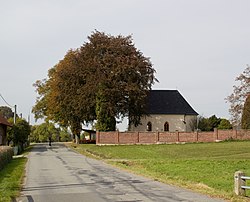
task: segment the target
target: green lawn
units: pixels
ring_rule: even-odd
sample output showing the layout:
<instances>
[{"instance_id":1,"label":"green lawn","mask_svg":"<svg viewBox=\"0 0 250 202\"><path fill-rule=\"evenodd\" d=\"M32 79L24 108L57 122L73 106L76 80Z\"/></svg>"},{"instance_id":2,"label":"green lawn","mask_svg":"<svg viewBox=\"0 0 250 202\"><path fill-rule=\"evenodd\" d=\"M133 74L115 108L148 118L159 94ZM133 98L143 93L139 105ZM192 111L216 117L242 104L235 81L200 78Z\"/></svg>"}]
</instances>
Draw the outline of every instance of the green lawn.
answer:
<instances>
[{"instance_id":1,"label":"green lawn","mask_svg":"<svg viewBox=\"0 0 250 202\"><path fill-rule=\"evenodd\" d=\"M9 202L13 199L19 195L21 188L22 181L24 174L25 165L27 161L27 157L20 157L16 158L13 158L10 163L5 166L1 171L0 169L0 202ZM23 156L24 156L28 154L32 147L29 147L24 151Z\"/></svg>"},{"instance_id":2,"label":"green lawn","mask_svg":"<svg viewBox=\"0 0 250 202\"><path fill-rule=\"evenodd\" d=\"M246 198L235 196L233 192L234 180L234 173L239 170L243 171L250 177L250 142L234 142L206 143L159 145L131 145L109 146L83 145L72 145L74 149L82 153L104 159L108 162L120 167L127 169L139 174L150 177L156 180L184 187L214 196L220 197L234 201L250 201L249 198ZM246 193L250 196L250 192ZM250 180L248 184L250 185Z\"/></svg>"}]
</instances>

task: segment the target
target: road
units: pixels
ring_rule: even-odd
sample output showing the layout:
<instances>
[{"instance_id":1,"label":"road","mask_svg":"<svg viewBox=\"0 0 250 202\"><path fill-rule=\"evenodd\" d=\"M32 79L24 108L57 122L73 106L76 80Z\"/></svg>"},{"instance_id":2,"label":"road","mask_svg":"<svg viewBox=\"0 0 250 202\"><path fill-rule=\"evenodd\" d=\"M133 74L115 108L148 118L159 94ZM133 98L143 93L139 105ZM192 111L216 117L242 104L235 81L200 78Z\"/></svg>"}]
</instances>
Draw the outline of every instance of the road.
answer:
<instances>
[{"instance_id":1,"label":"road","mask_svg":"<svg viewBox=\"0 0 250 202\"><path fill-rule=\"evenodd\" d=\"M142 201L145 202L150 201L165 202L219 202L223 200L213 199L206 196L191 192L187 190L168 185L129 173L106 164L104 162L88 158L75 152L59 143L54 143L51 148L46 144L36 144L28 157L29 158L26 170L26 176L23 189L21 193L21 197L16 200L22 202L79 202L83 201L90 202L113 202L117 201L136 202Z\"/></svg>"}]
</instances>

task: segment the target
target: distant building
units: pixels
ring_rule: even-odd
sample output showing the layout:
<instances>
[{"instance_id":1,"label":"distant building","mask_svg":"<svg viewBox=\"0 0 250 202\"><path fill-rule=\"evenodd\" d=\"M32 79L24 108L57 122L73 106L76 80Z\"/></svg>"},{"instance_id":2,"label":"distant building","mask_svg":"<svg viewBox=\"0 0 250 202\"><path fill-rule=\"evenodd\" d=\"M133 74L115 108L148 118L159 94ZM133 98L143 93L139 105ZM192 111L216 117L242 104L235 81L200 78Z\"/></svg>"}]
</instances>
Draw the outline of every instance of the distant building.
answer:
<instances>
[{"instance_id":1,"label":"distant building","mask_svg":"<svg viewBox=\"0 0 250 202\"><path fill-rule=\"evenodd\" d=\"M9 127L13 126L4 118L0 115L0 145L6 145L7 139L7 126L11 126Z\"/></svg>"},{"instance_id":2,"label":"distant building","mask_svg":"<svg viewBox=\"0 0 250 202\"><path fill-rule=\"evenodd\" d=\"M176 90L151 90L148 97L147 102L147 112L149 116L142 117L141 122L143 123L136 127L132 125L128 127L130 131L167 131L172 132L177 131L190 132L196 128L196 122L198 113L193 109L180 93Z\"/></svg>"}]
</instances>

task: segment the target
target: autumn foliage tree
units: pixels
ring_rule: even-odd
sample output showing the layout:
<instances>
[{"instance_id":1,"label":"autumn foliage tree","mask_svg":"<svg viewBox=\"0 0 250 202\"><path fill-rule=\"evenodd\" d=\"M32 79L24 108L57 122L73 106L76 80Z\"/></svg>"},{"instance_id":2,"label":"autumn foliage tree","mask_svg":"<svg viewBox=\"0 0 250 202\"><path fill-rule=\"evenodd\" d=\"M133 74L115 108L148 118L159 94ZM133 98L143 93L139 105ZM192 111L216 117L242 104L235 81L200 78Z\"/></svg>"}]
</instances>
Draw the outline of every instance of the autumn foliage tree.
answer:
<instances>
[{"instance_id":1,"label":"autumn foliage tree","mask_svg":"<svg viewBox=\"0 0 250 202\"><path fill-rule=\"evenodd\" d=\"M241 121L244 104L247 96L250 91L250 66L246 66L248 67L237 77L236 76L236 81L239 82L238 85L234 85L233 88L233 93L225 99L230 103L230 105L229 112L231 116L231 121L234 127L238 127L241 125Z\"/></svg>"},{"instance_id":2,"label":"autumn foliage tree","mask_svg":"<svg viewBox=\"0 0 250 202\"><path fill-rule=\"evenodd\" d=\"M49 79L42 81L37 81L35 85L39 96L33 110L37 118L45 116L49 119L64 125L70 126L73 133L78 135L81 129L81 125L91 123L97 119L96 129L104 131L111 130L115 130L116 122L116 118L123 118L129 115L130 120L130 124L138 125L142 116L145 114L145 99L153 83L157 81L154 75L155 71L149 59L142 54L134 45L131 36L124 37L120 35L118 36L112 36L101 32L95 31L81 47L75 50L70 50L61 61L50 70L48 75Z\"/></svg>"}]
</instances>

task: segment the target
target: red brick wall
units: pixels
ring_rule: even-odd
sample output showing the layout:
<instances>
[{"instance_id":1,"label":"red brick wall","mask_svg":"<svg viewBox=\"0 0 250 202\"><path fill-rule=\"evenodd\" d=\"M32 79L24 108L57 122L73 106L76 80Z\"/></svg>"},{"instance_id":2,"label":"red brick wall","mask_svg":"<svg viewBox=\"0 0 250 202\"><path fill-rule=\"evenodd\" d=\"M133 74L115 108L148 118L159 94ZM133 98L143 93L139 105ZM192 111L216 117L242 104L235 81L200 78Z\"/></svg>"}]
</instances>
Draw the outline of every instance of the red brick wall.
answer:
<instances>
[{"instance_id":1,"label":"red brick wall","mask_svg":"<svg viewBox=\"0 0 250 202\"><path fill-rule=\"evenodd\" d=\"M156 133L152 132L140 132L139 135L139 143L155 143L157 142L156 138L157 132Z\"/></svg>"},{"instance_id":2,"label":"red brick wall","mask_svg":"<svg viewBox=\"0 0 250 202\"><path fill-rule=\"evenodd\" d=\"M184 132L180 132L179 135L179 141L177 142L195 142L197 141L197 137L196 133L190 133Z\"/></svg>"},{"instance_id":3,"label":"red brick wall","mask_svg":"<svg viewBox=\"0 0 250 202\"><path fill-rule=\"evenodd\" d=\"M160 132L159 135L159 142L167 142L165 143L171 142L169 143L173 142L177 142L178 140L177 133L169 132Z\"/></svg>"},{"instance_id":4,"label":"red brick wall","mask_svg":"<svg viewBox=\"0 0 250 202\"><path fill-rule=\"evenodd\" d=\"M216 138L214 138L214 132L199 132L198 135L198 142L212 142L216 140Z\"/></svg>"},{"instance_id":5,"label":"red brick wall","mask_svg":"<svg viewBox=\"0 0 250 202\"><path fill-rule=\"evenodd\" d=\"M224 140L228 139L233 138L233 130L218 130L218 139L220 140Z\"/></svg>"},{"instance_id":6,"label":"red brick wall","mask_svg":"<svg viewBox=\"0 0 250 202\"><path fill-rule=\"evenodd\" d=\"M250 138L250 130L239 130L241 131L237 131L237 139L244 140L249 140Z\"/></svg>"},{"instance_id":7,"label":"red brick wall","mask_svg":"<svg viewBox=\"0 0 250 202\"><path fill-rule=\"evenodd\" d=\"M117 137L117 132L97 132L97 137L98 135L96 143L99 144L97 143L104 144L118 144Z\"/></svg>"},{"instance_id":8,"label":"red brick wall","mask_svg":"<svg viewBox=\"0 0 250 202\"><path fill-rule=\"evenodd\" d=\"M119 133L119 143L122 144L135 144L139 142L138 133L130 132L122 132L124 133Z\"/></svg>"},{"instance_id":9,"label":"red brick wall","mask_svg":"<svg viewBox=\"0 0 250 202\"><path fill-rule=\"evenodd\" d=\"M250 140L250 130L219 130L215 129L214 132L121 132L117 131L111 132L97 132L96 140L96 144L148 144L165 143L188 142L213 142L219 140L235 139L244 140Z\"/></svg>"}]
</instances>

